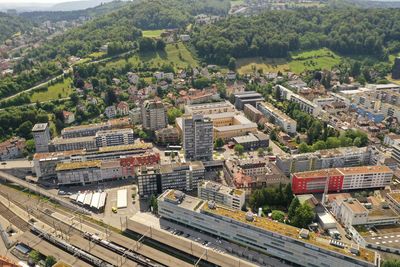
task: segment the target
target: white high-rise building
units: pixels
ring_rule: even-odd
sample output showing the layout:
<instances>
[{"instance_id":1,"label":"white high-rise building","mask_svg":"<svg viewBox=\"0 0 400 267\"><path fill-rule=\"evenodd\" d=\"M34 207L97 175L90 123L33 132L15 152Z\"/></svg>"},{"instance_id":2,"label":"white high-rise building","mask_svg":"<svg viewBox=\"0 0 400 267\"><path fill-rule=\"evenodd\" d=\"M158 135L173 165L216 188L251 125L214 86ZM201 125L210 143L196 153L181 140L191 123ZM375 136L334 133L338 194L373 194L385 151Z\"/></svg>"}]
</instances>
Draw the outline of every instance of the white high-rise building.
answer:
<instances>
[{"instance_id":1,"label":"white high-rise building","mask_svg":"<svg viewBox=\"0 0 400 267\"><path fill-rule=\"evenodd\" d=\"M213 150L213 125L212 121L208 118L204 118L203 115L194 115L192 116L184 116L182 121L183 129L183 146L185 154L185 158L188 160L195 160L208 161L212 160Z\"/></svg>"},{"instance_id":2,"label":"white high-rise building","mask_svg":"<svg viewBox=\"0 0 400 267\"><path fill-rule=\"evenodd\" d=\"M166 128L167 124L167 116L166 109L164 105L161 101L151 101L149 100L144 102L141 108L142 116L142 122L143 128L148 130L155 131L161 129Z\"/></svg>"}]
</instances>

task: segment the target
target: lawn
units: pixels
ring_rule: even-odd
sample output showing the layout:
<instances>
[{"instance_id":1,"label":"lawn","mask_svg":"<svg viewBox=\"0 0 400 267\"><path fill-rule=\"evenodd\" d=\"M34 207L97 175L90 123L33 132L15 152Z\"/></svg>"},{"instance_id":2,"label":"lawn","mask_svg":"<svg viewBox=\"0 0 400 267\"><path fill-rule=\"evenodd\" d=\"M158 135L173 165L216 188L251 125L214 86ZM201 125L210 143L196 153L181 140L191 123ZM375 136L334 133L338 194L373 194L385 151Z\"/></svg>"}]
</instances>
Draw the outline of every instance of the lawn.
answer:
<instances>
[{"instance_id":1,"label":"lawn","mask_svg":"<svg viewBox=\"0 0 400 267\"><path fill-rule=\"evenodd\" d=\"M143 64L147 64L151 67L159 67L165 64L172 64L176 69L180 68L184 68L188 66L198 66L198 62L193 56L189 50L187 49L185 45L179 42L175 44L167 44L165 50L161 52L152 52L140 53L133 56L127 60L135 67ZM125 59L118 60L107 63L107 66L114 66L119 67L126 63ZM180 53L181 57L178 57Z\"/></svg>"},{"instance_id":2,"label":"lawn","mask_svg":"<svg viewBox=\"0 0 400 267\"><path fill-rule=\"evenodd\" d=\"M47 91L42 91L33 93L31 96L31 102L34 103L37 101L42 102L59 99L60 98L65 98L69 96L73 91L72 87L71 86L72 80L71 78L67 78L63 80L65 81L49 86Z\"/></svg>"},{"instance_id":3,"label":"lawn","mask_svg":"<svg viewBox=\"0 0 400 267\"><path fill-rule=\"evenodd\" d=\"M231 7L234 7L235 6L244 4L244 0L232 0L231 2L230 0Z\"/></svg>"},{"instance_id":4,"label":"lawn","mask_svg":"<svg viewBox=\"0 0 400 267\"><path fill-rule=\"evenodd\" d=\"M340 62L341 57L330 50L325 48L321 49L294 53L292 54L290 59L280 58L263 58L265 59L259 57L238 59L237 62L237 69L240 74L252 73L254 69L262 69L264 73L267 72L277 72L279 71L284 72L291 71L299 74L300 73L306 70L325 69L331 69L332 67Z\"/></svg>"},{"instance_id":5,"label":"lawn","mask_svg":"<svg viewBox=\"0 0 400 267\"><path fill-rule=\"evenodd\" d=\"M165 30L163 29L159 30L148 30L142 31L143 37L155 38L159 38L161 35Z\"/></svg>"}]
</instances>

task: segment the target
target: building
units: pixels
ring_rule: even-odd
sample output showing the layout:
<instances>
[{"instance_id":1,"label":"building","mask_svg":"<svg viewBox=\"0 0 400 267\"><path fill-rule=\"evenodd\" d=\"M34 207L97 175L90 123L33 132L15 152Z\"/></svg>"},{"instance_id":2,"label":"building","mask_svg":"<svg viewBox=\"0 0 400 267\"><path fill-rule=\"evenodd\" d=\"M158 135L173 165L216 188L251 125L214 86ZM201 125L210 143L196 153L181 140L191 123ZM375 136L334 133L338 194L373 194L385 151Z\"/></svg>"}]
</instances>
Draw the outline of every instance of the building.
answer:
<instances>
[{"instance_id":1,"label":"building","mask_svg":"<svg viewBox=\"0 0 400 267\"><path fill-rule=\"evenodd\" d=\"M98 161L75 162L65 163L61 163L57 164L56 171L57 175L58 185L68 185L79 184L83 185L95 182L101 181L102 177L101 168L102 162L97 160Z\"/></svg>"},{"instance_id":2,"label":"building","mask_svg":"<svg viewBox=\"0 0 400 267\"><path fill-rule=\"evenodd\" d=\"M206 115L211 114L216 114L230 112L234 112L236 111L234 106L228 101L224 101L222 102L214 102L210 103L198 104L186 105L185 108L185 114L191 115L198 114Z\"/></svg>"},{"instance_id":3,"label":"building","mask_svg":"<svg viewBox=\"0 0 400 267\"><path fill-rule=\"evenodd\" d=\"M218 205L212 201L207 202L203 200L186 195L181 192L174 190L168 190L158 197L158 212L162 218L168 219L235 243L250 249L256 250L261 252L301 266L312 266L339 267L344 266L353 267L360 266L371 267L380 265L380 256L375 252L356 245L352 246L317 235L305 229L300 229L284 224L276 222L264 217L259 217L250 212L243 212L239 210L235 210Z\"/></svg>"},{"instance_id":4,"label":"building","mask_svg":"<svg viewBox=\"0 0 400 267\"><path fill-rule=\"evenodd\" d=\"M134 133L132 129L121 129L105 130L99 131L97 132L95 138L97 148L98 147L104 147L113 146L126 145L133 144L134 142Z\"/></svg>"},{"instance_id":5,"label":"building","mask_svg":"<svg viewBox=\"0 0 400 267\"><path fill-rule=\"evenodd\" d=\"M155 131L161 129L166 128L167 124L167 118L166 109L164 105L161 101L148 100L143 103L141 108L142 116L142 122L143 128L148 130Z\"/></svg>"},{"instance_id":6,"label":"building","mask_svg":"<svg viewBox=\"0 0 400 267\"><path fill-rule=\"evenodd\" d=\"M65 128L61 131L61 137L66 139L69 138L73 138L91 136L95 136L96 133L101 130L106 130L110 128L110 126L106 123L97 123L99 124L82 125Z\"/></svg>"},{"instance_id":7,"label":"building","mask_svg":"<svg viewBox=\"0 0 400 267\"><path fill-rule=\"evenodd\" d=\"M49 151L54 152L65 151L76 150L80 150L84 149L89 150L97 150L97 148L96 137L92 136L85 136L87 137L83 137L71 138L66 139L59 137L57 137L52 140L49 145Z\"/></svg>"},{"instance_id":8,"label":"building","mask_svg":"<svg viewBox=\"0 0 400 267\"><path fill-rule=\"evenodd\" d=\"M75 120L75 118L74 113L67 111L64 110L62 113L63 113L63 119L65 124L70 124L74 122Z\"/></svg>"},{"instance_id":9,"label":"building","mask_svg":"<svg viewBox=\"0 0 400 267\"><path fill-rule=\"evenodd\" d=\"M257 108L250 104L245 104L244 107L244 113L247 118L253 122L258 123L258 122L263 116L263 115Z\"/></svg>"},{"instance_id":10,"label":"building","mask_svg":"<svg viewBox=\"0 0 400 267\"><path fill-rule=\"evenodd\" d=\"M393 133L389 133L385 135L384 138L383 144L389 147L392 147L394 145L398 145L400 142L400 135Z\"/></svg>"},{"instance_id":11,"label":"building","mask_svg":"<svg viewBox=\"0 0 400 267\"><path fill-rule=\"evenodd\" d=\"M122 168L122 176L125 177L130 177L128 176L134 177L136 174L137 168L139 168L143 166L150 166L155 165L160 163L160 154L158 153L149 152L148 154L147 152L143 154L132 155L121 157L119 160L120 164Z\"/></svg>"},{"instance_id":12,"label":"building","mask_svg":"<svg viewBox=\"0 0 400 267\"><path fill-rule=\"evenodd\" d=\"M145 154L152 149L152 143L147 143L137 142L137 143L129 145L106 147L101 147L96 150L91 151L83 150L76 150L45 153L36 153L33 158L33 171L39 179L47 179L56 177L56 167L58 163L77 162L100 160L109 160L132 157L139 155ZM127 165L128 170L129 172L129 168Z\"/></svg>"},{"instance_id":13,"label":"building","mask_svg":"<svg viewBox=\"0 0 400 267\"><path fill-rule=\"evenodd\" d=\"M127 102L123 101L122 101L118 103L116 107L117 114L120 116L125 116L129 114L129 104Z\"/></svg>"},{"instance_id":14,"label":"building","mask_svg":"<svg viewBox=\"0 0 400 267\"><path fill-rule=\"evenodd\" d=\"M231 188L218 183L212 181L208 181L204 180L199 183L198 188L198 197L205 200L210 201L214 201L215 203L223 205L233 209L241 209L245 203L245 191L240 189Z\"/></svg>"},{"instance_id":15,"label":"building","mask_svg":"<svg viewBox=\"0 0 400 267\"><path fill-rule=\"evenodd\" d=\"M267 102L259 102L261 103L257 103L257 109L272 122L282 128L282 130L288 133L289 134L296 134L296 132L297 122L281 111L273 106L273 105Z\"/></svg>"},{"instance_id":16,"label":"building","mask_svg":"<svg viewBox=\"0 0 400 267\"><path fill-rule=\"evenodd\" d=\"M146 166L141 167L136 170L136 174L138 181L139 195L144 198L161 193L168 189L177 189L186 191L190 191L197 189L198 183L204 179L205 171L204 165L199 161L193 161L189 163L175 163L162 165Z\"/></svg>"},{"instance_id":17,"label":"building","mask_svg":"<svg viewBox=\"0 0 400 267\"><path fill-rule=\"evenodd\" d=\"M349 227L355 225L368 225L372 226L397 224L399 220L399 215L385 203L382 203L374 199L374 197L368 197L368 202L362 203L357 199L352 197L347 193L342 194L331 194L327 196L327 205L330 209L332 214L346 227Z\"/></svg>"},{"instance_id":18,"label":"building","mask_svg":"<svg viewBox=\"0 0 400 267\"><path fill-rule=\"evenodd\" d=\"M245 136L234 137L233 139L233 143L242 145L245 150L247 151L251 150L255 150L259 148L268 148L269 144L269 139L267 135L263 133L259 132L255 133L256 134L250 133Z\"/></svg>"},{"instance_id":19,"label":"building","mask_svg":"<svg viewBox=\"0 0 400 267\"><path fill-rule=\"evenodd\" d=\"M201 160L208 161L212 160L213 150L213 125L212 121L208 118L204 118L203 115L197 115L189 116L185 115L182 120L183 144L185 155L186 160Z\"/></svg>"},{"instance_id":20,"label":"building","mask_svg":"<svg viewBox=\"0 0 400 267\"><path fill-rule=\"evenodd\" d=\"M133 125L141 124L142 123L142 119L141 108L134 108L129 111L129 117Z\"/></svg>"},{"instance_id":21,"label":"building","mask_svg":"<svg viewBox=\"0 0 400 267\"><path fill-rule=\"evenodd\" d=\"M155 133L156 137L156 142L160 144L169 145L175 145L180 144L181 140L181 135L178 129L174 127L170 127L162 129L156 131Z\"/></svg>"},{"instance_id":22,"label":"building","mask_svg":"<svg viewBox=\"0 0 400 267\"><path fill-rule=\"evenodd\" d=\"M344 147L340 148L321 150L310 153L306 153L294 155L276 155L276 165L284 174L288 176L292 173L324 169L329 168L350 167L366 165L370 165L371 161L371 149L364 147L359 148L357 147Z\"/></svg>"},{"instance_id":23,"label":"building","mask_svg":"<svg viewBox=\"0 0 400 267\"><path fill-rule=\"evenodd\" d=\"M1 143L0 144L0 160L4 161L20 157L23 155L24 150L26 146L25 138L13 137Z\"/></svg>"},{"instance_id":24,"label":"building","mask_svg":"<svg viewBox=\"0 0 400 267\"><path fill-rule=\"evenodd\" d=\"M105 108L105 112L104 112L107 117L108 118L112 118L116 117L117 113L116 107L112 105L113 106L109 106Z\"/></svg>"},{"instance_id":25,"label":"building","mask_svg":"<svg viewBox=\"0 0 400 267\"><path fill-rule=\"evenodd\" d=\"M329 192L338 192L344 190L378 188L390 185L393 176L393 172L388 166L363 166L359 167L352 167L342 168L326 169L296 173L291 174L292 189L295 194L322 193L327 185Z\"/></svg>"},{"instance_id":26,"label":"building","mask_svg":"<svg viewBox=\"0 0 400 267\"><path fill-rule=\"evenodd\" d=\"M276 85L276 86L280 93L282 98L291 102L293 102L299 104L299 108L303 111L315 117L319 115L321 111L320 107L316 104L303 97L284 87L280 85Z\"/></svg>"},{"instance_id":27,"label":"building","mask_svg":"<svg viewBox=\"0 0 400 267\"><path fill-rule=\"evenodd\" d=\"M157 195L161 187L160 180L160 170L159 165L154 165L156 166L142 166L136 169L136 176L138 180L138 194L139 194L141 198L147 198L151 196L152 195Z\"/></svg>"},{"instance_id":28,"label":"building","mask_svg":"<svg viewBox=\"0 0 400 267\"><path fill-rule=\"evenodd\" d=\"M254 91L243 91L245 92L234 93L234 104L237 110L243 110L245 104L250 104L254 106L256 106L256 103L264 101L264 97L261 94Z\"/></svg>"},{"instance_id":29,"label":"building","mask_svg":"<svg viewBox=\"0 0 400 267\"><path fill-rule=\"evenodd\" d=\"M51 139L49 127L48 123L37 123L39 124L35 124L32 130L32 133L35 143L36 152L48 152L49 150L49 143Z\"/></svg>"}]
</instances>

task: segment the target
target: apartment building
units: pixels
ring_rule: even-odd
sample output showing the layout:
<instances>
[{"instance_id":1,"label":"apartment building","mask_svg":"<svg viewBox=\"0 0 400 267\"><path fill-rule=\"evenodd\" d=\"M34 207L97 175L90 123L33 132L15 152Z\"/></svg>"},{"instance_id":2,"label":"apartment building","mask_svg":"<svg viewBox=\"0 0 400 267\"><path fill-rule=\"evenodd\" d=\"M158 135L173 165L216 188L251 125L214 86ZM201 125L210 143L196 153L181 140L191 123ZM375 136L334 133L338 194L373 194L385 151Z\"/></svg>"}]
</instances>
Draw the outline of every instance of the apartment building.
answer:
<instances>
[{"instance_id":1,"label":"apartment building","mask_svg":"<svg viewBox=\"0 0 400 267\"><path fill-rule=\"evenodd\" d=\"M303 97L284 87L280 85L276 85L276 86L280 92L282 97L286 100L290 101L291 102L298 103L301 110L315 117L319 115L321 111L321 108L316 104Z\"/></svg>"},{"instance_id":2,"label":"apartment building","mask_svg":"<svg viewBox=\"0 0 400 267\"><path fill-rule=\"evenodd\" d=\"M228 208L211 201L207 202L198 198L192 197L175 190L168 190L158 197L158 211L161 217L183 224L246 247L284 260L302 266L340 267L344 266L353 267L359 266L370 267L380 265L380 256L375 252L356 245L351 245L319 236L305 229L300 229L284 224L273 221L263 217L259 217L252 213Z\"/></svg>"},{"instance_id":3,"label":"apartment building","mask_svg":"<svg viewBox=\"0 0 400 267\"><path fill-rule=\"evenodd\" d=\"M50 151L48 146L51 139L49 126L48 123L38 123L37 125L36 123L32 129L32 133L35 143L36 152L46 152Z\"/></svg>"},{"instance_id":4,"label":"apartment building","mask_svg":"<svg viewBox=\"0 0 400 267\"><path fill-rule=\"evenodd\" d=\"M253 122L258 123L258 122L263 116L263 114L254 106L250 104L245 104L244 107L244 113L247 118Z\"/></svg>"},{"instance_id":5,"label":"apartment building","mask_svg":"<svg viewBox=\"0 0 400 267\"><path fill-rule=\"evenodd\" d=\"M272 119L276 122L274 123L283 129L282 130L288 133L289 134L296 134L296 132L297 122L278 109L276 108L271 104L267 102L259 102L261 103L257 103L257 109L265 116L269 119L273 118Z\"/></svg>"},{"instance_id":6,"label":"apartment building","mask_svg":"<svg viewBox=\"0 0 400 267\"><path fill-rule=\"evenodd\" d=\"M186 105L185 108L185 114L189 115L200 114L204 115L230 112L234 112L236 111L234 106L228 101L224 101L220 102L215 102L198 104Z\"/></svg>"},{"instance_id":7,"label":"apartment building","mask_svg":"<svg viewBox=\"0 0 400 267\"><path fill-rule=\"evenodd\" d=\"M136 173L136 169L142 166L150 166L155 165L160 163L160 154L151 152L149 153L135 155L125 156L119 159L121 167L122 167L122 176L127 177L132 176L130 177L134 177Z\"/></svg>"},{"instance_id":8,"label":"apartment building","mask_svg":"<svg viewBox=\"0 0 400 267\"><path fill-rule=\"evenodd\" d=\"M75 126L64 128L61 132L61 137L65 139L72 138L84 137L91 136L95 136L95 135L98 131L105 130L109 129L111 127L106 123L99 123L97 124L83 125Z\"/></svg>"},{"instance_id":9,"label":"apartment building","mask_svg":"<svg viewBox=\"0 0 400 267\"><path fill-rule=\"evenodd\" d=\"M126 145L133 144L134 142L134 134L132 129L122 129L104 130L98 131L95 136L96 144L97 147L104 147L113 146Z\"/></svg>"},{"instance_id":10,"label":"apartment building","mask_svg":"<svg viewBox=\"0 0 400 267\"><path fill-rule=\"evenodd\" d=\"M330 168L346 167L350 167L366 165L371 165L371 149L364 147L360 148L356 147L344 147L340 148L321 150L310 153L306 153L295 155L276 155L276 165L284 174L288 176L292 173L296 172L300 172Z\"/></svg>"},{"instance_id":11,"label":"apartment building","mask_svg":"<svg viewBox=\"0 0 400 267\"><path fill-rule=\"evenodd\" d=\"M147 198L151 196L152 195L157 195L159 192L161 187L160 182L160 169L159 165L156 165L152 166L142 166L136 169L136 176L138 180L138 193L141 198Z\"/></svg>"},{"instance_id":12,"label":"apartment building","mask_svg":"<svg viewBox=\"0 0 400 267\"><path fill-rule=\"evenodd\" d=\"M245 192L244 190L232 188L212 181L208 181L204 180L204 181L199 182L198 189L198 197L205 200L209 201L213 201L218 204L226 206L232 209L241 209L245 203Z\"/></svg>"},{"instance_id":13,"label":"apartment building","mask_svg":"<svg viewBox=\"0 0 400 267\"><path fill-rule=\"evenodd\" d=\"M247 134L249 135L235 137L234 136L233 141L235 144L239 144L243 146L244 150L248 151L251 150L256 150L260 148L266 149L269 145L269 137L265 134L261 132L258 132L254 134L252 133Z\"/></svg>"},{"instance_id":14,"label":"apartment building","mask_svg":"<svg viewBox=\"0 0 400 267\"><path fill-rule=\"evenodd\" d=\"M57 164L56 170L57 176L58 185L72 185L76 184L83 185L101 181L102 179L101 167L102 163L101 161L87 161L85 162L79 162L61 163Z\"/></svg>"},{"instance_id":15,"label":"apartment building","mask_svg":"<svg viewBox=\"0 0 400 267\"><path fill-rule=\"evenodd\" d=\"M390 185L393 175L393 170L386 166L362 166L360 167L351 167L343 168L325 169L313 171L294 173L291 175L292 189L295 194L322 193L328 181L328 191L333 192L338 192L344 190L379 188Z\"/></svg>"},{"instance_id":16,"label":"apartment building","mask_svg":"<svg viewBox=\"0 0 400 267\"><path fill-rule=\"evenodd\" d=\"M177 128L173 127L169 127L167 128L161 129L156 131L155 133L156 137L156 142L160 144L169 145L176 145L180 143L181 141L181 134L180 132Z\"/></svg>"},{"instance_id":17,"label":"apartment building","mask_svg":"<svg viewBox=\"0 0 400 267\"><path fill-rule=\"evenodd\" d=\"M213 124L211 120L202 116L204 115L197 115L189 116L185 115L182 120L183 146L185 154L185 158L188 160L203 160L208 161L212 160L213 146Z\"/></svg>"},{"instance_id":18,"label":"apartment building","mask_svg":"<svg viewBox=\"0 0 400 267\"><path fill-rule=\"evenodd\" d=\"M264 97L261 94L254 91L246 91L242 92L234 93L234 104L235 108L239 110L243 110L245 104L249 104L255 106L256 106L257 103L260 102L264 101Z\"/></svg>"},{"instance_id":19,"label":"apartment building","mask_svg":"<svg viewBox=\"0 0 400 267\"><path fill-rule=\"evenodd\" d=\"M142 105L141 109L142 115L142 122L143 128L149 130L154 131L165 128L167 125L167 118L166 109L164 105L161 101L150 100L146 100Z\"/></svg>"},{"instance_id":20,"label":"apartment building","mask_svg":"<svg viewBox=\"0 0 400 267\"><path fill-rule=\"evenodd\" d=\"M8 160L16 158L21 157L23 153L26 146L25 140L26 139L17 137L13 137L1 143L0 144L0 160Z\"/></svg>"}]
</instances>

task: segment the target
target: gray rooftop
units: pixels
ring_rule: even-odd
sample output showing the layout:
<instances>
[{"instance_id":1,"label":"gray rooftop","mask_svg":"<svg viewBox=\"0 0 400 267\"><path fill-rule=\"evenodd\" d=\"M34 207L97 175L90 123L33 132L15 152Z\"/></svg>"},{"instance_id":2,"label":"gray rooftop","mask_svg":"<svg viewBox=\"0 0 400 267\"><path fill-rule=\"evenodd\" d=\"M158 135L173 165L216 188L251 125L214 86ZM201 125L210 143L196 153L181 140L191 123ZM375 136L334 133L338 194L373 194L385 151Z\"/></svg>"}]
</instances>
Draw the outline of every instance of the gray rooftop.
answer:
<instances>
[{"instance_id":1,"label":"gray rooftop","mask_svg":"<svg viewBox=\"0 0 400 267\"><path fill-rule=\"evenodd\" d=\"M48 123L37 123L37 125L36 123L32 129L32 132L38 132L45 131L48 126Z\"/></svg>"}]
</instances>

